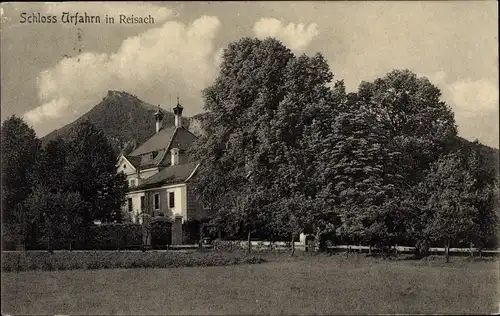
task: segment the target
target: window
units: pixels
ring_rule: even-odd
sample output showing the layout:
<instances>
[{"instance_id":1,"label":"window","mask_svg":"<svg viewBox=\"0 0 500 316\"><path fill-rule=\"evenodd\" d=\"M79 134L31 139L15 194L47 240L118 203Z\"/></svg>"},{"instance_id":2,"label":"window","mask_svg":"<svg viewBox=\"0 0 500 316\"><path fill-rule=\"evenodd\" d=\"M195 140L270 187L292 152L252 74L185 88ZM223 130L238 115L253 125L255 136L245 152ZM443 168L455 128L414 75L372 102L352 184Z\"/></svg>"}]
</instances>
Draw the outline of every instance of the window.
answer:
<instances>
[{"instance_id":1,"label":"window","mask_svg":"<svg viewBox=\"0 0 500 316\"><path fill-rule=\"evenodd\" d=\"M171 151L171 165L178 165L179 163L179 149L177 148L173 148Z\"/></svg>"},{"instance_id":2,"label":"window","mask_svg":"<svg viewBox=\"0 0 500 316\"><path fill-rule=\"evenodd\" d=\"M174 192L169 192L169 206L170 208L174 208L175 206L175 199Z\"/></svg>"},{"instance_id":3,"label":"window","mask_svg":"<svg viewBox=\"0 0 500 316\"><path fill-rule=\"evenodd\" d=\"M133 209L132 198L128 198L127 201L128 211L131 212L132 212Z\"/></svg>"},{"instance_id":4,"label":"window","mask_svg":"<svg viewBox=\"0 0 500 316\"><path fill-rule=\"evenodd\" d=\"M145 196L141 196L140 199L140 209L143 210L145 209Z\"/></svg>"},{"instance_id":5,"label":"window","mask_svg":"<svg viewBox=\"0 0 500 316\"><path fill-rule=\"evenodd\" d=\"M159 210L160 208L160 197L159 193L156 193L154 196L154 208L155 210Z\"/></svg>"},{"instance_id":6,"label":"window","mask_svg":"<svg viewBox=\"0 0 500 316\"><path fill-rule=\"evenodd\" d=\"M136 185L136 179L130 179L129 182L129 187L135 187Z\"/></svg>"},{"instance_id":7,"label":"window","mask_svg":"<svg viewBox=\"0 0 500 316\"><path fill-rule=\"evenodd\" d=\"M123 169L126 169L126 164L124 164L123 167Z\"/></svg>"},{"instance_id":8,"label":"window","mask_svg":"<svg viewBox=\"0 0 500 316\"><path fill-rule=\"evenodd\" d=\"M153 160L158 154L158 152L156 151L149 153L149 160Z\"/></svg>"}]
</instances>

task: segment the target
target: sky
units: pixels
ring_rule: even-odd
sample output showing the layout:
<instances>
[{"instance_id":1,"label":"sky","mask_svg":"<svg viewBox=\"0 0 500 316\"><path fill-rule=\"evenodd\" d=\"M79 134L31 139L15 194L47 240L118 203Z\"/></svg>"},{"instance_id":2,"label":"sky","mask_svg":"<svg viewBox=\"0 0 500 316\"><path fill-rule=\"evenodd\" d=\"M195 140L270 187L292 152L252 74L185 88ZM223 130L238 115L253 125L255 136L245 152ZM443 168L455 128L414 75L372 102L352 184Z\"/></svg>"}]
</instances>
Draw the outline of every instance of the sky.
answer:
<instances>
[{"instance_id":1,"label":"sky","mask_svg":"<svg viewBox=\"0 0 500 316\"><path fill-rule=\"evenodd\" d=\"M496 1L357 2L323 1L283 2L265 1L243 2L205 2L201 2L37 3L1 3L1 110L2 120L12 115L22 116L40 137L78 118L102 100L109 90L127 91L144 101L169 109L178 95L188 117L203 112L201 90L212 83L217 75L223 48L242 37L276 37L295 53L312 55L320 51L327 60L336 80L344 80L348 91L355 92L361 81L372 81L395 69L409 69L419 75L428 77L442 92L442 99L453 109L460 136L499 148L498 5ZM63 12L93 15L101 17L101 23L81 24L62 23ZM119 20L120 14L129 17L154 17L154 23L122 24ZM39 16L56 16L57 23L27 23L27 17ZM105 23L105 16L116 18L114 24Z\"/></svg>"}]
</instances>

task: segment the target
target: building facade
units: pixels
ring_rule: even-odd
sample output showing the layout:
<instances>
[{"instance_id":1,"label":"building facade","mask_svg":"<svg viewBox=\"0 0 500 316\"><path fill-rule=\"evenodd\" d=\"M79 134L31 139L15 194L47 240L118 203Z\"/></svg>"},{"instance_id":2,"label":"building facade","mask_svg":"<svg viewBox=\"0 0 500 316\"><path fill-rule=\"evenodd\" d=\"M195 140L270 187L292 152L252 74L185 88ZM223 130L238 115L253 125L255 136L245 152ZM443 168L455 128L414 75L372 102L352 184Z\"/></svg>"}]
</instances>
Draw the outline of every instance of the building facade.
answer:
<instances>
[{"instance_id":1,"label":"building facade","mask_svg":"<svg viewBox=\"0 0 500 316\"><path fill-rule=\"evenodd\" d=\"M192 182L196 174L199 163L190 161L187 151L197 138L195 135L182 126L182 107L178 101L173 110L175 117L175 126L161 129L164 114L159 107L155 114L156 133L129 155L120 155L117 166L119 172L123 172L127 177L129 188L122 211L130 221L147 225L159 220L165 221L171 225L171 244L181 244L194 242L192 234L188 234L187 223L195 221L199 221L206 217L207 211L197 199ZM145 240L146 244L151 244L150 240Z\"/></svg>"}]
</instances>

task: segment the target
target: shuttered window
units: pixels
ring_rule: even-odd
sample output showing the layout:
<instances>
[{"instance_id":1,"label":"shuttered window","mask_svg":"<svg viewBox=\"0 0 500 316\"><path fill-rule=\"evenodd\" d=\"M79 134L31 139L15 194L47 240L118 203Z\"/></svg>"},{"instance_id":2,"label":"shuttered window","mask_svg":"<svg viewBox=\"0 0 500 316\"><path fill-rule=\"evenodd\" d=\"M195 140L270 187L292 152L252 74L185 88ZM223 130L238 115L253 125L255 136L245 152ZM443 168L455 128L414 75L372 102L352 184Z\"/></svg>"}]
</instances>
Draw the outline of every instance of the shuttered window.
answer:
<instances>
[{"instance_id":1,"label":"shuttered window","mask_svg":"<svg viewBox=\"0 0 500 316\"><path fill-rule=\"evenodd\" d=\"M128 211L131 212L132 212L133 209L132 198L128 198L127 201Z\"/></svg>"},{"instance_id":2,"label":"shuttered window","mask_svg":"<svg viewBox=\"0 0 500 316\"><path fill-rule=\"evenodd\" d=\"M169 192L169 206L170 208L174 208L175 206L175 197L174 192Z\"/></svg>"},{"instance_id":3,"label":"shuttered window","mask_svg":"<svg viewBox=\"0 0 500 316\"><path fill-rule=\"evenodd\" d=\"M155 210L159 210L160 208L160 197L159 193L156 193L154 196L154 208Z\"/></svg>"},{"instance_id":4,"label":"shuttered window","mask_svg":"<svg viewBox=\"0 0 500 316\"><path fill-rule=\"evenodd\" d=\"M141 210L145 210L145 196L141 196L140 199L140 208Z\"/></svg>"}]
</instances>

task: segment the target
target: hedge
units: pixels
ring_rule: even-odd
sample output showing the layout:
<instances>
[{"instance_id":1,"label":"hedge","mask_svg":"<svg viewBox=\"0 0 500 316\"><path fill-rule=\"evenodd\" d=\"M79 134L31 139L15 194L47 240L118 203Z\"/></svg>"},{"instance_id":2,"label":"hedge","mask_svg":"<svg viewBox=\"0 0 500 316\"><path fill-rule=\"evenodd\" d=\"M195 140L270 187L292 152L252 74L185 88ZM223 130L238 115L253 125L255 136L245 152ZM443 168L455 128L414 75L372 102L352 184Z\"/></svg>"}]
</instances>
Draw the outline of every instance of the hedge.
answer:
<instances>
[{"instance_id":1,"label":"hedge","mask_svg":"<svg viewBox=\"0 0 500 316\"><path fill-rule=\"evenodd\" d=\"M130 248L140 248L143 243L143 227L139 224L125 223L127 224L106 224L93 226L90 230L91 240L90 245L91 249L106 250L110 250Z\"/></svg>"},{"instance_id":2,"label":"hedge","mask_svg":"<svg viewBox=\"0 0 500 316\"><path fill-rule=\"evenodd\" d=\"M52 270L95 269L120 268L167 268L182 267L205 266L218 266L240 264L255 264L265 262L263 258L234 253L233 254L203 253L196 252L188 253L182 253L170 251L166 252L162 252L150 251L146 252L134 251L125 251L121 252L113 251L63 251L51 253L50 252L2 252L2 271Z\"/></svg>"}]
</instances>

